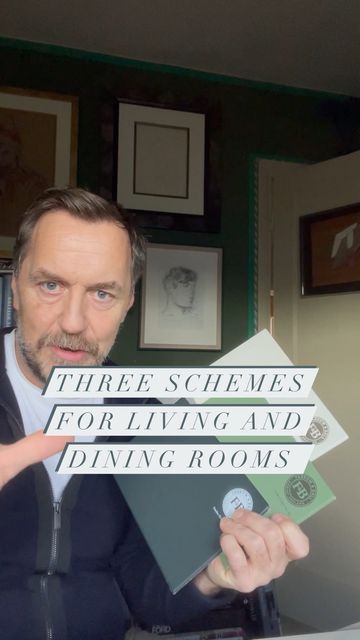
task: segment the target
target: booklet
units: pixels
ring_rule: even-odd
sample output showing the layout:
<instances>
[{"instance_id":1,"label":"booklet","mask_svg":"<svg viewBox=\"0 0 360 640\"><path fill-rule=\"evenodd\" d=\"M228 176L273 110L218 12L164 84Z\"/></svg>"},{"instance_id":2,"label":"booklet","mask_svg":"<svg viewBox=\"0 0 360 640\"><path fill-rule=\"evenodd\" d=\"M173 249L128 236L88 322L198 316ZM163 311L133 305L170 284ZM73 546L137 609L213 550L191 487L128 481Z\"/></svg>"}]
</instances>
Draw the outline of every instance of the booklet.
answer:
<instances>
[{"instance_id":1,"label":"booklet","mask_svg":"<svg viewBox=\"0 0 360 640\"><path fill-rule=\"evenodd\" d=\"M230 516L237 507L249 508L264 515L270 506L250 479L243 475L236 476L224 475L163 475L116 475L115 478L166 580L171 591L175 594L209 563L220 552L219 539L219 519L225 515ZM135 438L138 444L144 439Z\"/></svg>"},{"instance_id":2,"label":"booklet","mask_svg":"<svg viewBox=\"0 0 360 640\"><path fill-rule=\"evenodd\" d=\"M258 333L228 353L211 364L213 366L288 366L293 364L285 353L267 330L263 330ZM317 408L306 437L297 438L297 441L313 442L315 445L311 459L314 460L326 453L346 440L348 436L337 420L315 392L311 391L306 399L297 398L298 403L307 402L315 404ZM204 399L195 400L195 403L203 403ZM317 363L307 363L312 366ZM281 403L281 398L275 401ZM269 403L272 399L266 398Z\"/></svg>"},{"instance_id":3,"label":"booklet","mask_svg":"<svg viewBox=\"0 0 360 640\"><path fill-rule=\"evenodd\" d=\"M175 594L201 571L221 551L219 543L219 519L224 516L230 517L235 509L239 507L250 509L265 515L282 512L300 523L331 502L335 497L312 463L308 463L305 474L297 475L166 475L116 475L115 478L171 590ZM149 438L138 438L132 441L137 444L149 444ZM211 440L203 437L203 442Z\"/></svg>"},{"instance_id":4,"label":"booklet","mask_svg":"<svg viewBox=\"0 0 360 640\"><path fill-rule=\"evenodd\" d=\"M225 515L229 517L238 506L269 516L276 512L282 512L299 524L334 500L335 496L310 461L303 474L287 475L185 475L116 475L115 478L171 590L175 594L196 575L217 555L221 552L219 542L219 519ZM290 361L267 331L264 330L213 364L242 366L263 365L289 366ZM306 401L317 404L320 419L326 422L326 437L319 438L319 455L332 448L348 437L315 393L311 392ZM229 438L202 438L201 443L229 440ZM195 442L193 438L172 438L171 443L191 441ZM133 442L150 444L151 439L138 437ZM227 400L228 404L245 401L240 398L231 401ZM209 399L208 402L222 402L218 399ZM239 441L245 438L231 438L231 441ZM253 404L262 402L258 399Z\"/></svg>"},{"instance_id":5,"label":"booklet","mask_svg":"<svg viewBox=\"0 0 360 640\"><path fill-rule=\"evenodd\" d=\"M220 552L219 539L219 518L225 515L229 517L234 509L241 506L268 515L277 512L284 513L300 523L331 502L335 497L311 462L303 475L254 475L249 477L242 475L148 475L117 475L115 478L171 590L175 594L209 563Z\"/></svg>"}]
</instances>

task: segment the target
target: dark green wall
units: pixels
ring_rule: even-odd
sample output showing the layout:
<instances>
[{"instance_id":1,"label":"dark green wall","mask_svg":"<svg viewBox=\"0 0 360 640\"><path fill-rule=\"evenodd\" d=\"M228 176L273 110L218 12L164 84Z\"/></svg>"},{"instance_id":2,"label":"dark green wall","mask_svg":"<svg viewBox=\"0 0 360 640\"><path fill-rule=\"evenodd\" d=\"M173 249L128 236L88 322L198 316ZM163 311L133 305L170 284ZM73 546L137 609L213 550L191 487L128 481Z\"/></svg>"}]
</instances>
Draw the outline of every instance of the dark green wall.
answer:
<instances>
[{"instance_id":1,"label":"dark green wall","mask_svg":"<svg viewBox=\"0 0 360 640\"><path fill-rule=\"evenodd\" d=\"M224 247L223 296L223 352L228 351L247 337L250 331L248 322L252 275L249 271L249 238L252 217L249 202L249 177L250 159L255 154L290 158L312 162L349 152L359 147L359 101L355 99L243 82L233 79L146 64L139 64L77 52L0 40L0 85L79 95L79 139L78 184L97 191L102 185L101 160L102 155L101 124L105 112L112 112L118 97L146 101L211 109L221 114L221 126L217 129L216 140L222 161L222 221L221 234L147 230L153 241L159 242ZM139 308L137 304L130 313L112 353L116 361L126 364L207 364L221 355L217 352L150 350L137 349Z\"/></svg>"}]
</instances>

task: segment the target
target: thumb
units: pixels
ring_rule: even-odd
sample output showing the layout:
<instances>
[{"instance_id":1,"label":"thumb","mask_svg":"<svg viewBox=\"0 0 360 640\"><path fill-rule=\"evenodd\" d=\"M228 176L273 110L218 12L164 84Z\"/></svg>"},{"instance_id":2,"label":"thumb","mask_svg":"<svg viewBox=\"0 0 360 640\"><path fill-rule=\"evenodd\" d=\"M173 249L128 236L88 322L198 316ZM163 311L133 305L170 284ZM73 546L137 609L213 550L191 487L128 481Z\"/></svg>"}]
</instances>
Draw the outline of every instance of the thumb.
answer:
<instances>
[{"instance_id":1,"label":"thumb","mask_svg":"<svg viewBox=\"0 0 360 640\"><path fill-rule=\"evenodd\" d=\"M28 466L41 461L50 456L62 450L66 443L73 440L73 436L47 436L40 430L10 445L2 445L0 448L0 488L9 480Z\"/></svg>"},{"instance_id":2,"label":"thumb","mask_svg":"<svg viewBox=\"0 0 360 640\"><path fill-rule=\"evenodd\" d=\"M17 460L24 463L23 468L34 463L39 462L48 457L62 450L66 443L74 440L73 436L47 436L40 430L8 446L13 448L11 455L16 463Z\"/></svg>"}]
</instances>

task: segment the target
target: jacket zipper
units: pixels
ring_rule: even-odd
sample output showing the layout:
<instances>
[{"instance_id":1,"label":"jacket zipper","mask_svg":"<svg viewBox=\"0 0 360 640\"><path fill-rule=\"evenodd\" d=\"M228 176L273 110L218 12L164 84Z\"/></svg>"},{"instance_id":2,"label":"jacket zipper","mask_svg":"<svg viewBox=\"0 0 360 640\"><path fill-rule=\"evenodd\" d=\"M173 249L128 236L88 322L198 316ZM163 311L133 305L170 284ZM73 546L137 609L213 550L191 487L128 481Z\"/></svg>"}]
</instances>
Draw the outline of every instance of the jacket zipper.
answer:
<instances>
[{"instance_id":1,"label":"jacket zipper","mask_svg":"<svg viewBox=\"0 0 360 640\"><path fill-rule=\"evenodd\" d=\"M45 612L46 640L54 640L54 630L50 612L50 603L48 583L50 576L54 574L56 570L58 550L58 544L61 525L61 506L63 494L59 501L55 501L50 480L48 478L50 496L53 506L52 533L49 562L47 572L40 577L40 592L44 605ZM0 403L9 415L9 423L12 431L14 430L10 422L10 417L16 430L23 438L26 434L22 422L14 413L12 409L2 397L0 397ZM65 490L68 489L66 485Z\"/></svg>"},{"instance_id":2,"label":"jacket zipper","mask_svg":"<svg viewBox=\"0 0 360 640\"><path fill-rule=\"evenodd\" d=\"M58 543L61 524L61 497L60 501L53 501L53 522L52 535L48 568L46 573L41 577L40 588L45 607L45 614L46 636L47 640L54 640L54 630L50 612L49 585L49 576L52 576L56 570L58 550Z\"/></svg>"},{"instance_id":3,"label":"jacket zipper","mask_svg":"<svg viewBox=\"0 0 360 640\"><path fill-rule=\"evenodd\" d=\"M54 497L50 480L49 478L49 489L53 507L52 535L49 562L47 572L40 577L40 593L43 600L45 612L46 640L54 640L54 630L50 613L50 602L48 584L49 576L53 575L56 569L58 548L58 542L61 524L61 507L62 495L59 501L54 501ZM12 418L22 437L26 435L22 424L14 414L11 409L3 400L2 403L5 409Z\"/></svg>"},{"instance_id":4,"label":"jacket zipper","mask_svg":"<svg viewBox=\"0 0 360 640\"><path fill-rule=\"evenodd\" d=\"M53 501L53 526L51 547L49 564L47 574L51 575L55 572L57 563L58 544L59 536L61 525L61 499L58 501Z\"/></svg>"}]
</instances>

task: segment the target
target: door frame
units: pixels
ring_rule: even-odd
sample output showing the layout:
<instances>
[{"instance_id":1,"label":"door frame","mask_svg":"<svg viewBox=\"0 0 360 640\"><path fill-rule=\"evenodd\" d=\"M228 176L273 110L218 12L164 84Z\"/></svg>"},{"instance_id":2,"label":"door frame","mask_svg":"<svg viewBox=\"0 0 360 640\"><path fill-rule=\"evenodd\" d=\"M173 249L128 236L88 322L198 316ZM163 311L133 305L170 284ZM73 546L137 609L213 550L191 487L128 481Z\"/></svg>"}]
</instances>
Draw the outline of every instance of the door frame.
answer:
<instances>
[{"instance_id":1,"label":"door frame","mask_svg":"<svg viewBox=\"0 0 360 640\"><path fill-rule=\"evenodd\" d=\"M303 158L290 156L268 155L254 152L250 155L249 162L248 182L249 204L248 271L248 337L252 336L258 331L265 328L271 330L271 307L270 292L271 288L270 283L266 300L264 289L260 291L259 282L267 276L267 281L271 280L271 263L268 271L263 268L263 260L259 255L271 262L271 228L266 224L265 197L266 190L261 182L263 178L260 174L260 162L264 169L274 167L278 164L289 164L289 172L294 165L302 165L313 164ZM264 310L268 306L268 323L264 321L266 314Z\"/></svg>"}]
</instances>

